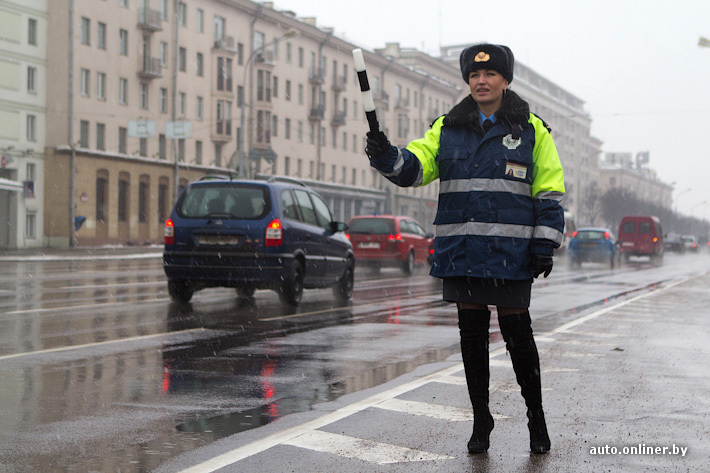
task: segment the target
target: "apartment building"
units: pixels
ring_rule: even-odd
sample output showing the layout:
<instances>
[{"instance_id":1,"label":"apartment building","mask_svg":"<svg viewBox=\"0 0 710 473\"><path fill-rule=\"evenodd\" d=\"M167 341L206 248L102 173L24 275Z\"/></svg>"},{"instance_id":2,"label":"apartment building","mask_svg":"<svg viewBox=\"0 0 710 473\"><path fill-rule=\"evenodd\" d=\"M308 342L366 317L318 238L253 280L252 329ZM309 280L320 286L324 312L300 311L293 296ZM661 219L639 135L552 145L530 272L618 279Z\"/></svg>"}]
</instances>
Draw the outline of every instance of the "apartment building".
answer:
<instances>
[{"instance_id":1,"label":"apartment building","mask_svg":"<svg viewBox=\"0 0 710 473\"><path fill-rule=\"evenodd\" d=\"M600 164L600 190L602 194L610 189L619 188L628 191L641 200L671 210L673 200L672 196L674 188L672 184L665 183L659 179L655 171L648 167L650 157L648 152L637 153L635 159L632 153L617 152L615 153L606 153Z\"/></svg>"},{"instance_id":2,"label":"apartment building","mask_svg":"<svg viewBox=\"0 0 710 473\"><path fill-rule=\"evenodd\" d=\"M437 187L398 190L372 170L364 153L367 126L351 54L356 46L335 36L332 29L318 26L314 18L299 18L292 12L275 10L273 3L256 3L245 0L55 0L48 3L47 66L53 73L46 92L52 115L47 119L45 172L51 178L46 187L44 222L46 243L50 246L161 242L163 226L177 193L187 182L208 174L238 175L249 178L277 175L297 177L323 193L340 221L356 214L394 212L412 215L430 228L436 209ZM364 51L382 126L400 146L419 136L432 118L448 110L460 98L461 86L369 51ZM71 24L74 30L73 41L67 41Z\"/></svg>"},{"instance_id":3,"label":"apartment building","mask_svg":"<svg viewBox=\"0 0 710 473\"><path fill-rule=\"evenodd\" d=\"M41 247L43 243L44 183L44 140L46 116L45 96L47 0L0 0L0 223L0 249Z\"/></svg>"}]
</instances>

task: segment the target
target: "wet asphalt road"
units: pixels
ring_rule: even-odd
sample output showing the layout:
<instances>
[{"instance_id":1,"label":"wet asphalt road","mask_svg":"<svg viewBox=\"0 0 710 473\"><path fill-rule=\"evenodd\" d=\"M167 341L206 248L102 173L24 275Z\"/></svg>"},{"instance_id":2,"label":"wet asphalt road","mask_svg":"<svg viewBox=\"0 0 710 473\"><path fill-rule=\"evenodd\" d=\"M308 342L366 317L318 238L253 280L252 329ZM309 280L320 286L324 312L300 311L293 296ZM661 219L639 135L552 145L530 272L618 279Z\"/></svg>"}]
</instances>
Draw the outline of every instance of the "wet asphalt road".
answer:
<instances>
[{"instance_id":1,"label":"wet asphalt road","mask_svg":"<svg viewBox=\"0 0 710 473\"><path fill-rule=\"evenodd\" d=\"M0 471L152 471L171 461L190 463L191 452L202 455L203 448L234 434L253 435L275 420L296 412L312 412L324 403L402 378L417 368L443 362L458 353L455 307L440 301L440 284L422 269L413 278L405 278L397 270L384 270L377 276L358 270L354 298L348 306L336 307L330 290L306 291L302 306L295 312L282 308L274 292L258 291L252 300L239 300L232 289L212 289L199 292L188 306L169 303L160 258L145 256L133 259L3 261L0 291ZM551 277L534 285L532 311L536 332L550 332L604 305L622 301L707 270L710 255L668 255L662 266L656 267L641 259L616 270L588 264L580 271L568 271L560 258ZM496 326L492 327L492 343L501 341ZM244 467L233 471L258 471Z\"/></svg>"}]
</instances>

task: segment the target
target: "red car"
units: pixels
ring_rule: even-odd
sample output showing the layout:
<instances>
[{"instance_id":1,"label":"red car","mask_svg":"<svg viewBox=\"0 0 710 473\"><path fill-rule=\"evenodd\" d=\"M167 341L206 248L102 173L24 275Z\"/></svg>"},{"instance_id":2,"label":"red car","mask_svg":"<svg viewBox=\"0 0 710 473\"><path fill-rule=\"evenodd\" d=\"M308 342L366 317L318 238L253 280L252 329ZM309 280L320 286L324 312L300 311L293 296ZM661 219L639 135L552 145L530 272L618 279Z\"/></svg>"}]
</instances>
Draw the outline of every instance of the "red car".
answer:
<instances>
[{"instance_id":1,"label":"red car","mask_svg":"<svg viewBox=\"0 0 710 473\"><path fill-rule=\"evenodd\" d=\"M409 217L388 215L354 216L348 224L347 234L353 246L354 255L358 265L378 270L382 267L399 267L408 275L413 274L416 265L428 263L431 248L433 248L433 234L427 233L417 221Z\"/></svg>"}]
</instances>

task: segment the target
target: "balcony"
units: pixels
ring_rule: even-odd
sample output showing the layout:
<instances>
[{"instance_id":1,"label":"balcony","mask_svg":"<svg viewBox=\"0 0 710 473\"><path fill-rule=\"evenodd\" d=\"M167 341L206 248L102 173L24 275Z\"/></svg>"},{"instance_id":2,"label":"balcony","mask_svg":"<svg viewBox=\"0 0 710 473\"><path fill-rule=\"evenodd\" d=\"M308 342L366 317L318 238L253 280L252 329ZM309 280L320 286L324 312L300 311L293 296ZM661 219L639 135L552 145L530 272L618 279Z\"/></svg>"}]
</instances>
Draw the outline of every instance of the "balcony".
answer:
<instances>
[{"instance_id":1,"label":"balcony","mask_svg":"<svg viewBox=\"0 0 710 473\"><path fill-rule=\"evenodd\" d=\"M409 99L399 97L395 102L395 109L404 111L408 111L409 109Z\"/></svg>"},{"instance_id":2,"label":"balcony","mask_svg":"<svg viewBox=\"0 0 710 473\"><path fill-rule=\"evenodd\" d=\"M318 105L311 108L308 118L311 121L318 121L323 120L325 111L325 106L323 105Z\"/></svg>"},{"instance_id":3,"label":"balcony","mask_svg":"<svg viewBox=\"0 0 710 473\"><path fill-rule=\"evenodd\" d=\"M341 92L345 90L346 84L346 78L343 74L342 76L334 76L333 80L332 89L335 92Z\"/></svg>"},{"instance_id":4,"label":"balcony","mask_svg":"<svg viewBox=\"0 0 710 473\"><path fill-rule=\"evenodd\" d=\"M146 79L161 78L162 74L160 58L145 55L143 56L138 74L140 77Z\"/></svg>"},{"instance_id":5,"label":"balcony","mask_svg":"<svg viewBox=\"0 0 710 473\"><path fill-rule=\"evenodd\" d=\"M226 142L231 140L232 132L232 124L231 120L217 120L214 125L211 131L211 140L219 142Z\"/></svg>"},{"instance_id":6,"label":"balcony","mask_svg":"<svg viewBox=\"0 0 710 473\"><path fill-rule=\"evenodd\" d=\"M139 27L148 32L159 31L163 29L160 11L155 10L148 8L141 8L139 15Z\"/></svg>"},{"instance_id":7,"label":"balcony","mask_svg":"<svg viewBox=\"0 0 710 473\"><path fill-rule=\"evenodd\" d=\"M324 83L324 72L323 68L311 67L309 70L309 80L311 84L318 85Z\"/></svg>"},{"instance_id":8,"label":"balcony","mask_svg":"<svg viewBox=\"0 0 710 473\"><path fill-rule=\"evenodd\" d=\"M227 52L232 53L236 53L236 45L235 38L231 36L226 36L226 35L221 38L214 41L213 49Z\"/></svg>"},{"instance_id":9,"label":"balcony","mask_svg":"<svg viewBox=\"0 0 710 473\"><path fill-rule=\"evenodd\" d=\"M273 51L263 51L257 54L254 59L256 63L263 65L270 66L274 66L275 64Z\"/></svg>"},{"instance_id":10,"label":"balcony","mask_svg":"<svg viewBox=\"0 0 710 473\"><path fill-rule=\"evenodd\" d=\"M335 127L341 126L345 124L346 118L346 113L341 111L336 111L333 115L331 123L332 126Z\"/></svg>"}]
</instances>

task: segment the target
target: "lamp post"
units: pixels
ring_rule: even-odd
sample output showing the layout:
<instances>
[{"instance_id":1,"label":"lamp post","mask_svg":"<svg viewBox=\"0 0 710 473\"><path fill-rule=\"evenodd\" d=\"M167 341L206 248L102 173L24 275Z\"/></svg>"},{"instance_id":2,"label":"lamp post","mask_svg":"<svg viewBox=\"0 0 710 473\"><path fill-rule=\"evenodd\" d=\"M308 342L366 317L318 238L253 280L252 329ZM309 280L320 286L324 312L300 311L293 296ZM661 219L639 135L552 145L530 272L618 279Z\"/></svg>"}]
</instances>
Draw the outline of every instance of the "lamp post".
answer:
<instances>
[{"instance_id":1,"label":"lamp post","mask_svg":"<svg viewBox=\"0 0 710 473\"><path fill-rule=\"evenodd\" d=\"M247 134L245 126L246 124L246 96L241 97L240 116L240 134L238 134L238 170L239 178L251 179L251 167L248 163L247 155L244 146L245 138ZM269 46L272 46L280 42L294 37L299 34L297 30L289 29L280 38L273 42L260 46L252 51L245 64L243 81L244 91L246 88L247 74L251 71L251 67L255 58ZM250 75L249 84L249 99L250 115L249 126L251 130L251 111L253 107L253 81Z\"/></svg>"},{"instance_id":2,"label":"lamp post","mask_svg":"<svg viewBox=\"0 0 710 473\"><path fill-rule=\"evenodd\" d=\"M710 47L710 39L704 38L706 37L700 37L698 41L698 46L703 47Z\"/></svg>"},{"instance_id":3,"label":"lamp post","mask_svg":"<svg viewBox=\"0 0 710 473\"><path fill-rule=\"evenodd\" d=\"M677 215L678 211L678 200L680 196L692 190L690 187L686 189L678 194L675 199L675 212Z\"/></svg>"}]
</instances>

